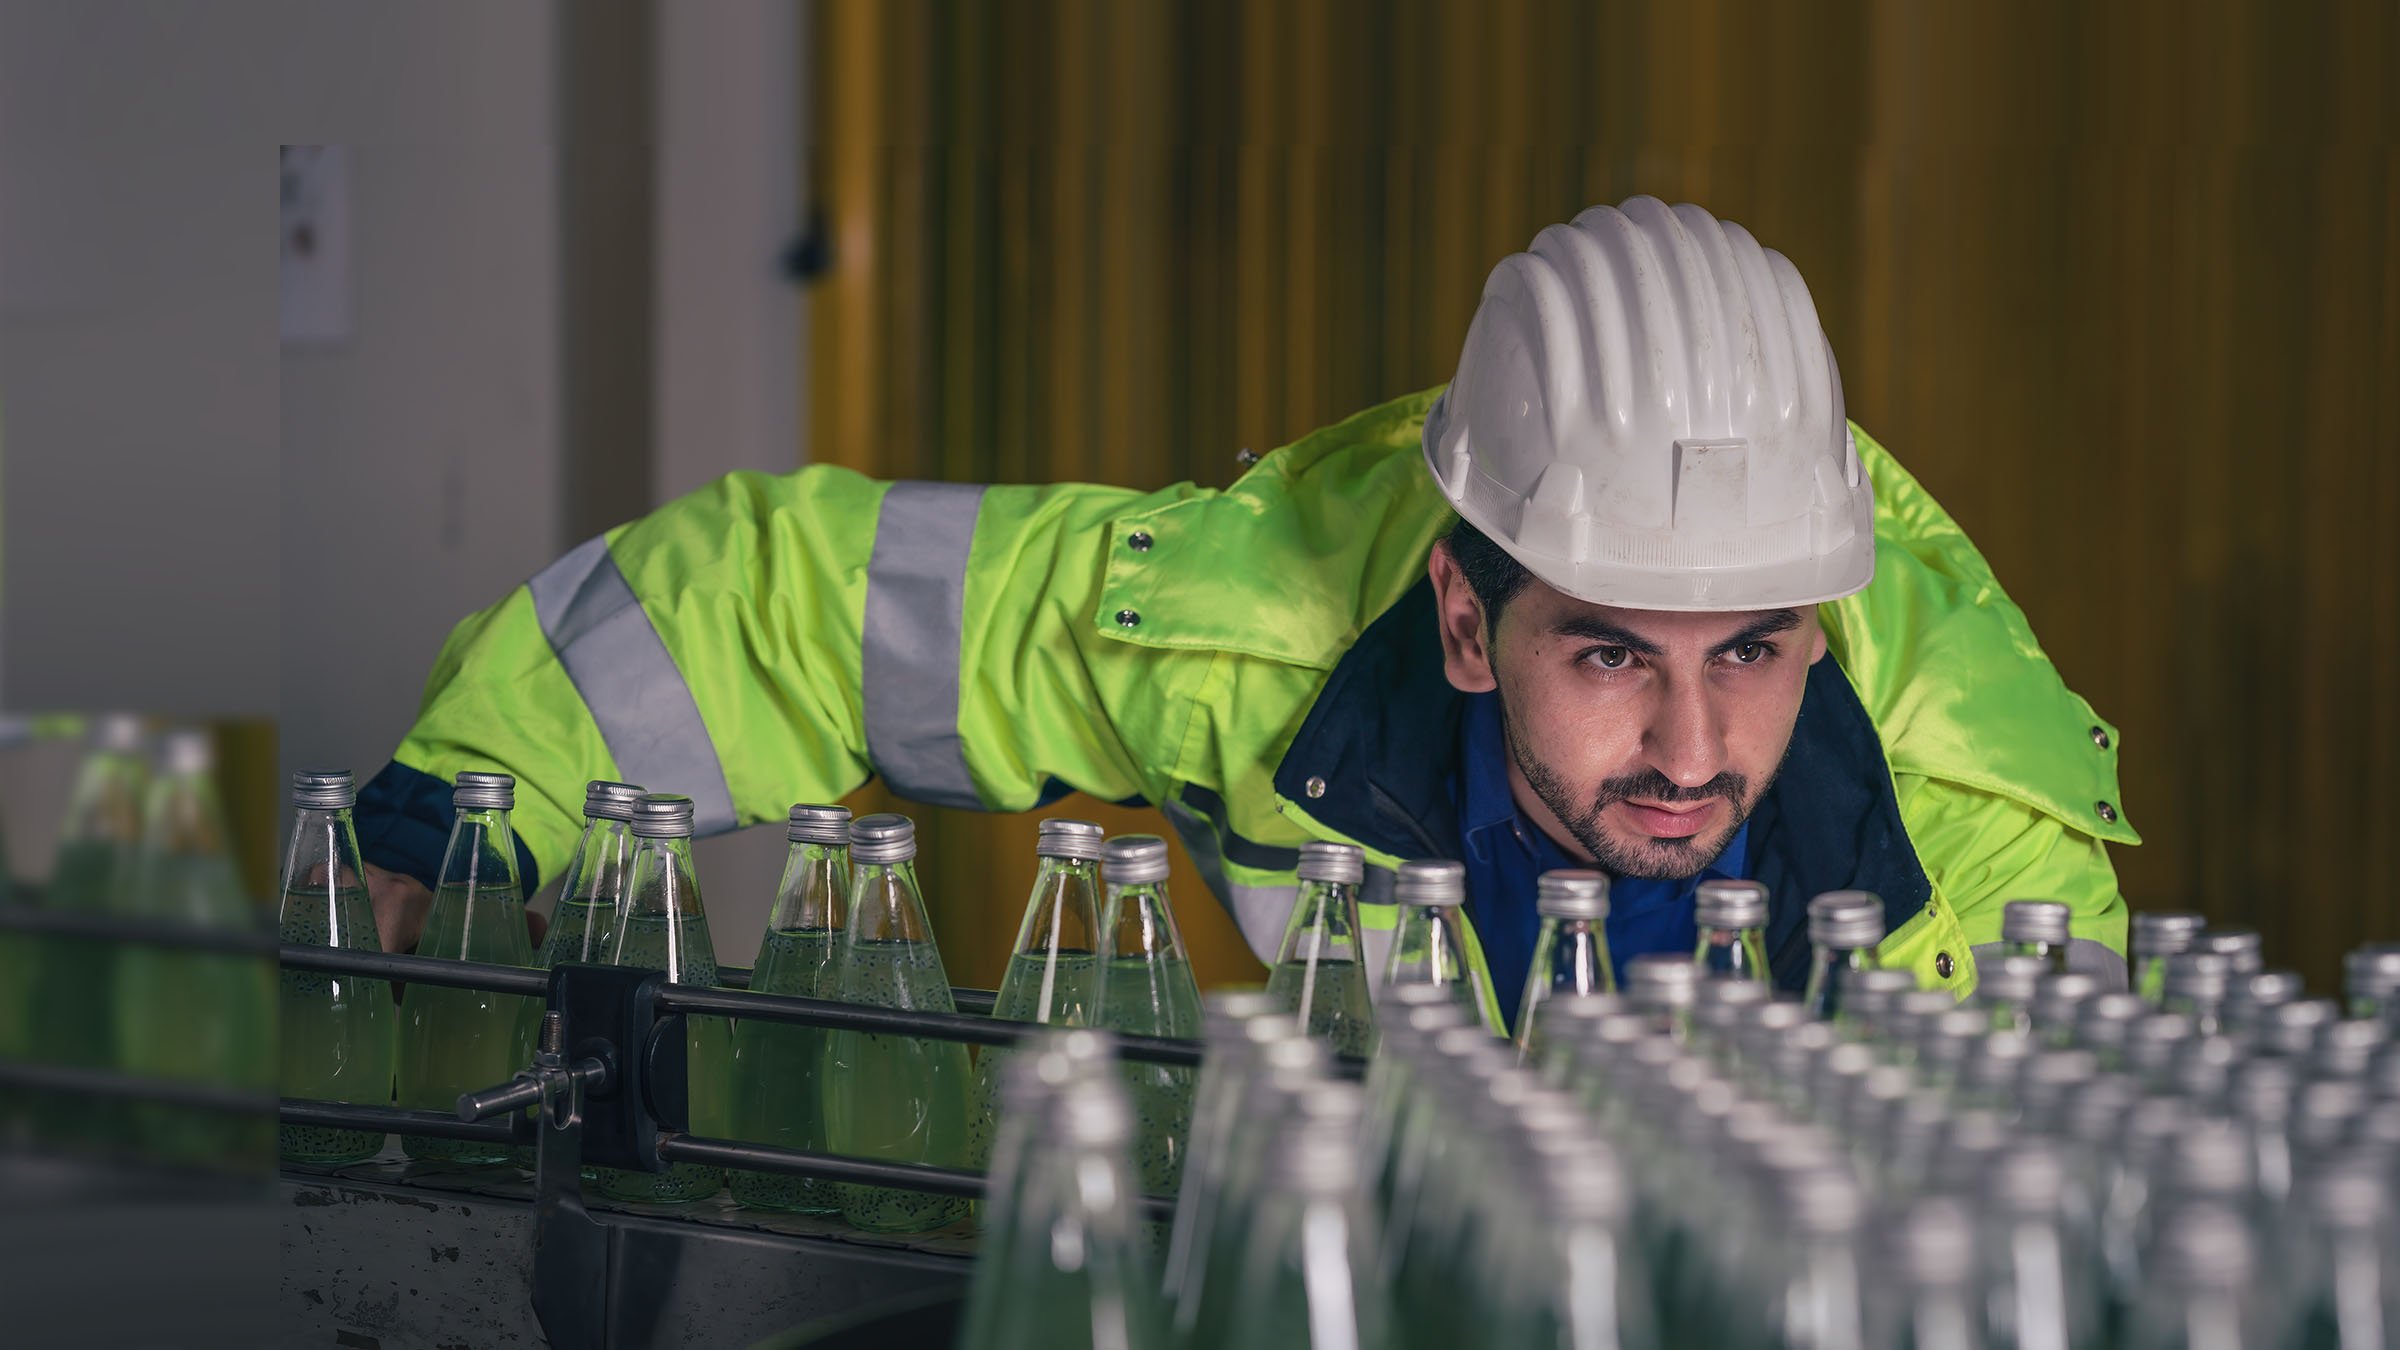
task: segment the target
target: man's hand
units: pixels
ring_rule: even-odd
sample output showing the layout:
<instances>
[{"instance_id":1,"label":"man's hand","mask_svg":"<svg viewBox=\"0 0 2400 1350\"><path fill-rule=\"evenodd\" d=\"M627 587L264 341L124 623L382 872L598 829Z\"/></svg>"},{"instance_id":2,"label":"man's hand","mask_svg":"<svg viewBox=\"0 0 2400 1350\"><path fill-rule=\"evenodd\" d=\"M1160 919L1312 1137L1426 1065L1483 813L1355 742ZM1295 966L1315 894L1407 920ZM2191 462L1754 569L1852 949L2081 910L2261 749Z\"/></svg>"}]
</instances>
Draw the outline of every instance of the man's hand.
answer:
<instances>
[{"instance_id":1,"label":"man's hand","mask_svg":"<svg viewBox=\"0 0 2400 1350\"><path fill-rule=\"evenodd\" d=\"M414 878L367 864L364 871L382 950L388 953L407 953L415 949L432 902L432 893ZM529 911L525 914L530 942L538 949L547 930L547 920L539 913Z\"/></svg>"},{"instance_id":2,"label":"man's hand","mask_svg":"<svg viewBox=\"0 0 2400 1350\"><path fill-rule=\"evenodd\" d=\"M406 953L414 950L432 902L432 892L412 877L366 864L365 876L382 950L388 953Z\"/></svg>"}]
</instances>

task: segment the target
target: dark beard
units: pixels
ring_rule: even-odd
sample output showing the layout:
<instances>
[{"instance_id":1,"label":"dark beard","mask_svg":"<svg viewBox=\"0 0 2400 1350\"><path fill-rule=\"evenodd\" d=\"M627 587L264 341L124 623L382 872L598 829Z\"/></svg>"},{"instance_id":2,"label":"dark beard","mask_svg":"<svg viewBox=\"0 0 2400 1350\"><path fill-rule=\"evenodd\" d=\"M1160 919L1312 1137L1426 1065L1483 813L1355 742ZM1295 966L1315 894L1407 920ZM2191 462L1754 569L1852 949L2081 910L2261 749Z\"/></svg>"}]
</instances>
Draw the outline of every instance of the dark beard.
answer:
<instances>
[{"instance_id":1,"label":"dark beard","mask_svg":"<svg viewBox=\"0 0 2400 1350\"><path fill-rule=\"evenodd\" d=\"M1504 708L1503 725L1512 760L1549 811L1593 857L1598 867L1619 878L1682 879L1697 875L1716 862L1780 772L1781 762L1756 794L1749 792L1747 775L1726 772L1695 788L1681 787L1654 768L1603 781L1590 803L1578 806L1569 787L1521 742ZM1599 819L1607 806L1635 797L1667 804L1697 803L1722 796L1732 805L1732 820L1711 840L1650 838L1628 849L1603 833Z\"/></svg>"}]
</instances>

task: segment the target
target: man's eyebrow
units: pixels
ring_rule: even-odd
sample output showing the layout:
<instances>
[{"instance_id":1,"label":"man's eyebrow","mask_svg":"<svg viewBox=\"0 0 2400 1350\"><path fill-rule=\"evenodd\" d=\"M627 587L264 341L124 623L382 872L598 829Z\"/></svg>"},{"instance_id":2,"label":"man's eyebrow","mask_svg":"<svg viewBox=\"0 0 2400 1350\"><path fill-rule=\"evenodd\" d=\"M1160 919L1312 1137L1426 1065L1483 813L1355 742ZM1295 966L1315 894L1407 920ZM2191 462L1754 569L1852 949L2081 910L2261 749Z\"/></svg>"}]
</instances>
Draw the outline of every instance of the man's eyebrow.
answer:
<instances>
[{"instance_id":1,"label":"man's eyebrow","mask_svg":"<svg viewBox=\"0 0 2400 1350\"><path fill-rule=\"evenodd\" d=\"M1558 620L1550 630L1557 636L1577 638L1623 648L1641 656L1656 657L1663 655L1663 649L1648 639L1591 614L1571 614ZM1764 613L1713 647L1712 655L1798 628L1802 621L1799 611L1786 609Z\"/></svg>"},{"instance_id":2,"label":"man's eyebrow","mask_svg":"<svg viewBox=\"0 0 2400 1350\"><path fill-rule=\"evenodd\" d=\"M1626 649L1638 655L1654 657L1664 654L1662 649L1648 639L1589 614L1570 614L1558 620L1551 630L1554 635L1588 640Z\"/></svg>"}]
</instances>

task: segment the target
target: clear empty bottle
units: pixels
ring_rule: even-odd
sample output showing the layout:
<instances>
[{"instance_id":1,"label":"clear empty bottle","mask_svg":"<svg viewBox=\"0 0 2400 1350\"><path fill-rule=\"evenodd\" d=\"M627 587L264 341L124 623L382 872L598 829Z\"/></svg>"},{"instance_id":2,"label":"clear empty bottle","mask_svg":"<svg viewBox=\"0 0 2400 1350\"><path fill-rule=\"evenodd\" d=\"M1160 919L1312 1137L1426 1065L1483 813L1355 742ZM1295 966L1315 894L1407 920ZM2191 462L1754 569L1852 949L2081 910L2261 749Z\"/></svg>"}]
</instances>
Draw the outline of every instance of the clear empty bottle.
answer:
<instances>
[{"instance_id":1,"label":"clear empty bottle","mask_svg":"<svg viewBox=\"0 0 2400 1350\"><path fill-rule=\"evenodd\" d=\"M1217 1205L1243 1103L1246 1081L1255 1064L1258 1046L1299 1035L1296 1022L1278 1012L1278 1001L1259 989L1216 990L1205 997L1203 1027L1204 1057L1195 1092L1195 1108L1165 1261L1165 1293L1171 1301L1178 1298L1199 1253L1207 1249L1210 1216Z\"/></svg>"},{"instance_id":2,"label":"clear empty bottle","mask_svg":"<svg viewBox=\"0 0 2400 1350\"><path fill-rule=\"evenodd\" d=\"M1295 902L1266 988L1309 1034L1326 1040L1335 1052L1362 1057L1372 1051L1374 1031L1358 914L1357 889L1364 877L1364 852L1355 846L1314 841L1301 845Z\"/></svg>"},{"instance_id":3,"label":"clear empty bottle","mask_svg":"<svg viewBox=\"0 0 2400 1350\"><path fill-rule=\"evenodd\" d=\"M2284 1344L2294 1350L2384 1350L2400 1339L2400 1243L2396 1243L2387 1157L2354 1151L2327 1161L2310 1176L2275 1243L2273 1278L2290 1292Z\"/></svg>"},{"instance_id":4,"label":"clear empty bottle","mask_svg":"<svg viewBox=\"0 0 2400 1350\"><path fill-rule=\"evenodd\" d=\"M1372 1347L1390 1344L1390 1301L1377 1264L1375 1229L1359 1184L1355 1142L1350 1130L1338 1123L1299 1127L1276 1141L1269 1162L1268 1185L1258 1209L1239 1283L1229 1344L1252 1350L1329 1350L1334 1347Z\"/></svg>"},{"instance_id":5,"label":"clear empty bottle","mask_svg":"<svg viewBox=\"0 0 2400 1350\"><path fill-rule=\"evenodd\" d=\"M1879 945L1885 934L1884 910L1880 898L1868 892L1851 890L1822 893L1810 902L1807 913L1813 959L1803 1001L1810 1015L1819 1020L1839 1020L1845 1016L1844 1001L1856 974L1879 968Z\"/></svg>"},{"instance_id":6,"label":"clear empty bottle","mask_svg":"<svg viewBox=\"0 0 2400 1350\"><path fill-rule=\"evenodd\" d=\"M637 844L629 869L624 906L611 943L608 964L662 972L670 983L707 989L718 982L718 964L691 853L696 806L687 795L651 793L636 799L629 828ZM698 1136L723 1138L729 1131L730 1026L723 1018L686 1015L686 1130ZM683 1203L713 1195L723 1183L722 1169L700 1164L675 1162L659 1173L607 1168L594 1168L594 1185L611 1198L652 1203Z\"/></svg>"},{"instance_id":7,"label":"clear empty bottle","mask_svg":"<svg viewBox=\"0 0 2400 1350\"><path fill-rule=\"evenodd\" d=\"M752 992L822 999L840 999L840 946L848 912L850 810L840 806L795 804L787 816L787 858L752 973ZM823 1028L748 1019L734 1023L730 1095L733 1137L807 1152L828 1148L822 1071L829 1035ZM734 1169L727 1177L734 1200L748 1207L818 1214L838 1212L838 1194L833 1181Z\"/></svg>"},{"instance_id":8,"label":"clear empty bottle","mask_svg":"<svg viewBox=\"0 0 2400 1350\"><path fill-rule=\"evenodd\" d=\"M147 1077L195 1080L230 1089L270 1092L278 1072L275 1044L276 967L265 955L225 953L132 943L118 953L114 994L118 1063L130 1073ZM214 779L214 750L207 732L183 729L161 738L158 770L148 793L142 843L129 872L123 914L139 922L259 937L264 926L237 869ZM271 1164L274 1135L270 1118L144 1103L133 1116L140 1152L154 1159L213 1168L262 1169Z\"/></svg>"},{"instance_id":9,"label":"clear empty bottle","mask_svg":"<svg viewBox=\"0 0 2400 1350\"><path fill-rule=\"evenodd\" d=\"M2220 1031L2223 1011L2229 988L2230 974L2228 959L2220 953L2188 951L2166 959L2162 987L2161 1009L2190 1018L2199 1035L2215 1035Z\"/></svg>"},{"instance_id":10,"label":"clear empty bottle","mask_svg":"<svg viewBox=\"0 0 2400 1350\"><path fill-rule=\"evenodd\" d=\"M959 1167L966 1163L967 1105L972 1072L966 1047L958 1042L842 1029L829 1036L824 1077L830 1151L874 1159ZM956 1008L915 873L916 842L913 821L897 814L875 814L854 820L849 836L853 879L842 953L841 998L848 1003L951 1014ZM876 1232L918 1232L942 1226L965 1216L965 1199L903 1189L844 1183L837 1190L842 1216L853 1226Z\"/></svg>"},{"instance_id":11,"label":"clear empty bottle","mask_svg":"<svg viewBox=\"0 0 2400 1350\"><path fill-rule=\"evenodd\" d=\"M2129 933L2132 990L2155 1006L2163 999L2166 958L2190 949L2207 923L2203 915L2190 912L2136 912L2131 916Z\"/></svg>"},{"instance_id":12,"label":"clear empty bottle","mask_svg":"<svg viewBox=\"0 0 2400 1350\"><path fill-rule=\"evenodd\" d=\"M2071 908L2063 902L2042 900L2019 900L2006 903L2003 908L2002 943L2004 956L2032 958L2040 961L2048 972L2065 972L2070 938Z\"/></svg>"},{"instance_id":13,"label":"clear empty bottle","mask_svg":"<svg viewBox=\"0 0 2400 1350\"><path fill-rule=\"evenodd\" d=\"M2034 1030L2034 1004L2039 995L2042 979L2055 969L2047 959L2034 956L2008 955L1978 965L1978 985L1973 996L1976 1005L1990 1013L1992 1031L2025 1034Z\"/></svg>"},{"instance_id":14,"label":"clear empty bottle","mask_svg":"<svg viewBox=\"0 0 2400 1350\"><path fill-rule=\"evenodd\" d=\"M385 980L284 968L280 974L280 1093L287 1097L382 1107L392 1103L397 1012ZM298 771L292 778L293 825L282 866L278 927L282 943L367 952L381 951L359 853L352 816L356 791L350 770ZM322 1165L359 1161L383 1150L383 1132L286 1124L279 1128L279 1152L286 1161Z\"/></svg>"},{"instance_id":15,"label":"clear empty bottle","mask_svg":"<svg viewBox=\"0 0 2400 1350\"><path fill-rule=\"evenodd\" d=\"M1104 854L1105 910L1102 921L1102 989L1097 1024L1121 1033L1190 1038L1202 1030L1201 1001L1188 956L1175 921L1168 892L1169 854L1163 839L1138 834L1108 840ZM1195 1069L1127 1060L1125 1070L1136 1115L1135 1164L1146 1192L1173 1195L1179 1187L1193 1113Z\"/></svg>"},{"instance_id":16,"label":"clear empty bottle","mask_svg":"<svg viewBox=\"0 0 2400 1350\"><path fill-rule=\"evenodd\" d=\"M1443 988L1482 1025L1493 1026L1493 993L1469 959L1465 912L1466 889L1464 864L1443 859L1403 862L1397 874L1394 897L1397 907L1393 940L1383 982L1384 989L1420 984Z\"/></svg>"},{"instance_id":17,"label":"clear empty bottle","mask_svg":"<svg viewBox=\"0 0 2400 1350\"><path fill-rule=\"evenodd\" d=\"M512 823L514 778L504 773L461 772L453 788L455 819L417 953L427 957L529 967L533 962ZM420 984L407 987L401 1007L395 1096L400 1107L453 1114L458 1096L505 1082L530 1065L540 1002L524 996ZM508 1160L507 1146L495 1143L408 1135L401 1140L409 1157L485 1165Z\"/></svg>"},{"instance_id":18,"label":"clear empty bottle","mask_svg":"<svg viewBox=\"0 0 2400 1350\"><path fill-rule=\"evenodd\" d=\"M2152 1274L2134 1302L2121 1343L2129 1350L2258 1350L2279 1344L2272 1327L2269 1291L2259 1279L2259 1256L2252 1231L2237 1212L2218 1204L2195 1204L2178 1211L2164 1226Z\"/></svg>"},{"instance_id":19,"label":"clear empty bottle","mask_svg":"<svg viewBox=\"0 0 2400 1350\"><path fill-rule=\"evenodd\" d=\"M1609 910L1607 876L1595 870L1560 869L1544 873L1537 881L1536 907L1540 920L1513 1034L1522 1058L1530 1059L1538 1049L1540 1006L1556 997L1615 992L1615 975L1607 944L1605 923Z\"/></svg>"},{"instance_id":20,"label":"clear empty bottle","mask_svg":"<svg viewBox=\"0 0 2400 1350\"><path fill-rule=\"evenodd\" d=\"M1653 1027L1679 1041L1689 1039L1700 971L1692 962L1671 953L1653 953L1635 957L1627 962L1626 1003L1652 1022Z\"/></svg>"},{"instance_id":21,"label":"clear empty bottle","mask_svg":"<svg viewBox=\"0 0 2400 1350\"><path fill-rule=\"evenodd\" d=\"M1100 895L1099 867L1106 836L1101 826L1083 820L1051 819L1040 822L1037 837L1037 872L991 1015L997 1018L1062 1027L1089 1026L1099 999ZM982 1168L989 1160L999 1104L998 1081L1011 1052L995 1046L982 1048L976 1067L970 1118L970 1164Z\"/></svg>"},{"instance_id":22,"label":"clear empty bottle","mask_svg":"<svg viewBox=\"0 0 2400 1350\"><path fill-rule=\"evenodd\" d=\"M2216 954L2225 957L2230 974L2237 976L2255 973L2264 969L2262 935L2255 929L2242 926L2221 926L2213 925L2202 930L2191 950Z\"/></svg>"},{"instance_id":23,"label":"clear empty bottle","mask_svg":"<svg viewBox=\"0 0 2400 1350\"><path fill-rule=\"evenodd\" d=\"M1176 1225L1185 1230L1171 1235L1169 1266L1174 1338L1179 1345L1198 1346L1223 1344L1231 1323L1243 1254L1264 1184L1265 1162L1298 1096L1323 1083L1331 1055L1322 1041L1303 1035L1287 1016L1270 1014L1252 1019L1245 1038L1250 1048L1220 1164L1196 1197L1179 1196ZM1200 1202L1186 1213L1185 1204L1194 1197Z\"/></svg>"},{"instance_id":24,"label":"clear empty bottle","mask_svg":"<svg viewBox=\"0 0 2400 1350\"><path fill-rule=\"evenodd\" d=\"M1034 1106L1042 1125L1025 1150L1016 1213L995 1216L989 1245L977 1261L959 1344L963 1350L1057 1350L1062 1347L1134 1349L1164 1345L1164 1321L1151 1269L1139 1238L1129 1144L1133 1132L1130 1106L1120 1081L1100 1076L1066 1083Z\"/></svg>"},{"instance_id":25,"label":"clear empty bottle","mask_svg":"<svg viewBox=\"0 0 2400 1350\"><path fill-rule=\"evenodd\" d=\"M646 790L636 785L596 779L587 784L583 827L575 855L562 879L559 897L535 965L543 970L566 962L607 964L624 899L635 843L629 827L634 805Z\"/></svg>"},{"instance_id":26,"label":"clear empty bottle","mask_svg":"<svg viewBox=\"0 0 2400 1350\"><path fill-rule=\"evenodd\" d=\"M1867 1344L1878 1350L1980 1350L1987 1344L1975 1228L1965 1207L1952 1199L1936 1198L1916 1201L1879 1232L1881 1278L1875 1282Z\"/></svg>"},{"instance_id":27,"label":"clear empty bottle","mask_svg":"<svg viewBox=\"0 0 2400 1350\"><path fill-rule=\"evenodd\" d=\"M1649 1271L1631 1229L1632 1205L1629 1186L1613 1150L1586 1130L1531 1139L1517 1169L1523 1173L1498 1216L1499 1230L1479 1279L1489 1309L1474 1337L1484 1343L1533 1350L1647 1350L1661 1346Z\"/></svg>"},{"instance_id":28,"label":"clear empty bottle","mask_svg":"<svg viewBox=\"0 0 2400 1350\"><path fill-rule=\"evenodd\" d=\"M1764 937L1770 890L1762 883L1748 880L1710 879L1701 882L1695 890L1695 916L1700 938L1692 962L1711 978L1736 979L1772 986L1772 976L1765 956Z\"/></svg>"}]
</instances>

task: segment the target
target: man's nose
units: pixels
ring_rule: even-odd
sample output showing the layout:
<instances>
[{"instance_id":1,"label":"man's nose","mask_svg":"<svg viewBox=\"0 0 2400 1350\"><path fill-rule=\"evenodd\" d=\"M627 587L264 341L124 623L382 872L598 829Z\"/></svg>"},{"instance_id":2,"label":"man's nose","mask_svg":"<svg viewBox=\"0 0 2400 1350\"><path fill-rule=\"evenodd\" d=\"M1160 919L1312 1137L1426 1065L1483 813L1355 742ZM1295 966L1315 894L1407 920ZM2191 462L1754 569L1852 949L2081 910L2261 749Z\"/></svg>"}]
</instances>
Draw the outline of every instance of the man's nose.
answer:
<instances>
[{"instance_id":1,"label":"man's nose","mask_svg":"<svg viewBox=\"0 0 2400 1350\"><path fill-rule=\"evenodd\" d=\"M1697 788L1713 780L1724 768L1725 746L1722 723L1702 681L1682 681L1666 688L1653 715L1645 743L1652 765L1681 788Z\"/></svg>"}]
</instances>

